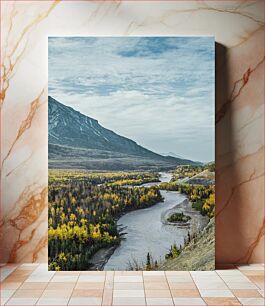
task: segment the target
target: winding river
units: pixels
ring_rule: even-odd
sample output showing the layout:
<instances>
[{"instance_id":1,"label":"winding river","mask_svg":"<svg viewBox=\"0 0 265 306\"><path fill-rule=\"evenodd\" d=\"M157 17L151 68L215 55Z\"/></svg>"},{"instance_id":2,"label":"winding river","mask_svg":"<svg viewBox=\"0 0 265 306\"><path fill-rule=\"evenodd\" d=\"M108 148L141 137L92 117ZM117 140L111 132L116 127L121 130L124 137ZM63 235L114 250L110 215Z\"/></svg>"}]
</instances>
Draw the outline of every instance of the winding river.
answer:
<instances>
[{"instance_id":1,"label":"winding river","mask_svg":"<svg viewBox=\"0 0 265 306\"><path fill-rule=\"evenodd\" d=\"M119 247L117 247L105 265L103 270L128 270L131 263L137 262L140 266L146 264L146 258L148 251L152 256L153 260L163 260L168 252L172 244L183 245L184 239L187 235L189 231L196 231L204 227L208 221L207 217L203 217L200 213L192 209L191 204L186 200L186 196L175 191L171 191L159 190L165 200L151 207L130 212L121 217L117 223L123 229L124 237ZM181 227L174 225L170 225L163 223L163 218L168 212L173 211L184 212L192 217L190 227ZM160 182L170 182L172 175L168 173L160 173ZM146 187L159 185L159 183L146 183L139 187Z\"/></svg>"}]
</instances>

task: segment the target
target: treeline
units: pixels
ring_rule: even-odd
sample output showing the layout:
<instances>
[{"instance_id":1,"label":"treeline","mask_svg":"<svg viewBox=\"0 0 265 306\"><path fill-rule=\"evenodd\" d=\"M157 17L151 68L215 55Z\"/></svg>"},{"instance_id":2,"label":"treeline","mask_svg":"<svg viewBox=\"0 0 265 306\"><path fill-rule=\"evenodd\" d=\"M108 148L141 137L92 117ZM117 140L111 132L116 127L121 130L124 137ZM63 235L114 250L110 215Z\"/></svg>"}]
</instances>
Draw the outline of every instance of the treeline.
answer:
<instances>
[{"instance_id":1,"label":"treeline","mask_svg":"<svg viewBox=\"0 0 265 306\"><path fill-rule=\"evenodd\" d=\"M177 166L173 173L173 179L174 181L179 179L188 178L189 178L203 171L204 170L204 166L186 165L180 165L182 166Z\"/></svg>"},{"instance_id":2,"label":"treeline","mask_svg":"<svg viewBox=\"0 0 265 306\"><path fill-rule=\"evenodd\" d=\"M214 172L215 170L215 163L208 163L210 164L202 165L185 165L177 166L175 170L173 172L173 181L177 181L178 179L189 178L190 178L200 173L205 170L207 170L210 172Z\"/></svg>"},{"instance_id":3,"label":"treeline","mask_svg":"<svg viewBox=\"0 0 265 306\"><path fill-rule=\"evenodd\" d=\"M72 180L77 181L84 181L89 182L94 185L97 184L114 183L122 185L129 184L135 185L139 185L144 183L153 182L159 182L159 173L155 172L95 172L79 170L49 170L49 183L59 180L62 182L68 182Z\"/></svg>"},{"instance_id":4,"label":"treeline","mask_svg":"<svg viewBox=\"0 0 265 306\"><path fill-rule=\"evenodd\" d=\"M120 184L108 184L112 179L109 175L104 181L101 175L97 179L95 175L88 178L78 174L76 179L74 175L69 178L59 176L50 178L49 183L48 207L49 209L49 270L89 270L89 259L101 248L108 247L120 244L120 238L116 223L116 220L124 213L133 210L149 207L163 200L157 187L141 188L133 188L121 186Z\"/></svg>"},{"instance_id":5,"label":"treeline","mask_svg":"<svg viewBox=\"0 0 265 306\"><path fill-rule=\"evenodd\" d=\"M215 211L215 187L216 186L212 185L207 186L201 185L179 184L175 182L171 182L167 183L162 183L159 185L161 189L173 191L179 191L179 192L187 195L189 199L192 203L192 207L199 211L203 215L208 215L211 219L214 215Z\"/></svg>"}]
</instances>

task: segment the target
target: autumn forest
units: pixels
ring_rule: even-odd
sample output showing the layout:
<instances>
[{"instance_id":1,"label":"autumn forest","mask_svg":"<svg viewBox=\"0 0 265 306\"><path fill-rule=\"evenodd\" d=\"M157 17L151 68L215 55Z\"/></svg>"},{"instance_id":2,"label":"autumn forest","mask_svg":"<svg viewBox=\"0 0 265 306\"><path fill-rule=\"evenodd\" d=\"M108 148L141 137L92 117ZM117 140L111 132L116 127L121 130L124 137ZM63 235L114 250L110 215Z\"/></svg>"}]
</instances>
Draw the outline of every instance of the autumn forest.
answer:
<instances>
[{"instance_id":1,"label":"autumn forest","mask_svg":"<svg viewBox=\"0 0 265 306\"><path fill-rule=\"evenodd\" d=\"M214 217L214 184L204 185L181 183L180 178L193 176L206 169L201 167L189 166L179 166L171 172L172 178L170 182L159 183L160 174L156 172L92 172L81 170L49 170L49 246L49 270L89 270L93 268L89 262L96 252L104 248L116 248L120 244L122 237L116 221L124 214L135 210L148 208L164 201L160 190L177 191L186 195L195 210L199 211L202 216ZM183 221L187 222L192 218L182 214L178 217L175 213L169 221ZM165 258L169 258L180 253L175 244L169 248L169 253ZM145 187L141 185L155 181L157 185ZM150 267L150 254L147 254L147 265L143 269Z\"/></svg>"}]
</instances>

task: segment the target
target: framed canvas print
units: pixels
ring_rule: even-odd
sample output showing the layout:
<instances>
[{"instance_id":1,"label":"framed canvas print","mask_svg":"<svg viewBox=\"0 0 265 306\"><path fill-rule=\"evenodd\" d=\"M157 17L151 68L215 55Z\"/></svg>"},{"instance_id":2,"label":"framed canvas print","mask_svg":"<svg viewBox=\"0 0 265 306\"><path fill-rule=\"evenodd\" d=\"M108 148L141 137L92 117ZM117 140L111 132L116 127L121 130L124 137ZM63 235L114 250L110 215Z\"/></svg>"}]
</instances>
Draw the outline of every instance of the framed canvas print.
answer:
<instances>
[{"instance_id":1,"label":"framed canvas print","mask_svg":"<svg viewBox=\"0 0 265 306\"><path fill-rule=\"evenodd\" d=\"M49 270L212 270L215 266L215 246L214 225L215 201L214 121L214 72L215 42L213 37L164 37L50 37L48 42L49 48L49 91L48 106L49 150L48 236L49 240Z\"/></svg>"}]
</instances>

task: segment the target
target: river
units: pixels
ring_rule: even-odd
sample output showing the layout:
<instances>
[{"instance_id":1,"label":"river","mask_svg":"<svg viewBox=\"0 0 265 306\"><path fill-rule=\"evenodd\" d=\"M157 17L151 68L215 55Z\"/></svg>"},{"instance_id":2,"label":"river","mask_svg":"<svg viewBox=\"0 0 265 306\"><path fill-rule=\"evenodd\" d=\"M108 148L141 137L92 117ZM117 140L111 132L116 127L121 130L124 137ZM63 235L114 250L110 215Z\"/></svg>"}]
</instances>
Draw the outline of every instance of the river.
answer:
<instances>
[{"instance_id":1,"label":"river","mask_svg":"<svg viewBox=\"0 0 265 306\"><path fill-rule=\"evenodd\" d=\"M185 236L186 238L189 231L196 231L203 228L208 222L207 217L203 217L200 213L192 209L191 204L186 200L186 196L175 191L171 191L159 190L165 200L149 208L142 209L133 211L126 214L119 219L117 223L123 229L124 237L120 244L115 250L105 265L103 270L128 270L131 263L136 262L141 266L145 264L148 251L154 260L163 260L169 251L171 245L175 243L178 246L183 245ZM186 214L192 217L190 227L179 227L175 225L163 224L163 216L173 209L176 211L182 211ZM172 175L168 173L160 173L160 182L170 182ZM159 185L159 183L146 183L139 187L146 187Z\"/></svg>"}]
</instances>

